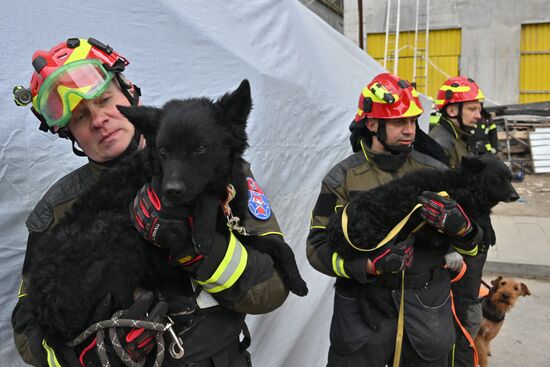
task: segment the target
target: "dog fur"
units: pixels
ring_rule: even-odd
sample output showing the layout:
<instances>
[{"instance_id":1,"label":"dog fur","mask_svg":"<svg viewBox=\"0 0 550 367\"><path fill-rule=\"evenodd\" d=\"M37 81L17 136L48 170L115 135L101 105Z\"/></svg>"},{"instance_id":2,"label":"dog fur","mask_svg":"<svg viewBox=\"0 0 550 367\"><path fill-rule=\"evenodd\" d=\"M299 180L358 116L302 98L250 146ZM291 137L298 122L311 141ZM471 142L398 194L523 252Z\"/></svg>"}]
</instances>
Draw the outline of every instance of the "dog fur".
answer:
<instances>
[{"instance_id":1,"label":"dog fur","mask_svg":"<svg viewBox=\"0 0 550 367\"><path fill-rule=\"evenodd\" d=\"M498 334L504 322L504 316L516 303L520 296L524 297L532 294L524 283L518 282L512 278L504 278L500 276L491 281L492 287L487 296L482 299L482 303L484 312L480 329L475 338L475 344L478 354L480 367L488 367L488 357L491 356L490 343ZM494 318L491 320L487 319L486 317ZM485 313L489 312L490 316Z\"/></svg>"},{"instance_id":2,"label":"dog fur","mask_svg":"<svg viewBox=\"0 0 550 367\"><path fill-rule=\"evenodd\" d=\"M162 177L163 204L170 206L185 206L195 213L196 227L223 233L227 232L225 220L218 203L226 198L228 183L235 185L237 195L230 203L234 216L241 216L247 208L247 184L242 168L244 164L242 155L247 147L246 122L252 106L249 83L245 79L236 90L223 96L215 102L207 98L197 98L169 101L161 108L142 106L118 108L146 138L148 147L123 159L77 200L58 225L43 235L37 245L30 249L32 269L29 282L29 299L35 319L47 333L57 335L63 339L73 338L91 323L101 320L100 316L94 314L94 309L109 293L113 296L115 308L128 308L134 301L134 289L151 289L170 280L181 279L180 284L188 284L188 273L167 264L167 252L142 239L131 222L128 208L138 190L155 177ZM271 256L290 290L300 295L307 294L307 286L299 274L292 250L284 241L273 240L267 236L239 237L241 242ZM216 224L210 224L203 213L214 210L213 218L217 218ZM208 202L210 207L200 207L196 202Z\"/></svg>"},{"instance_id":3,"label":"dog fur","mask_svg":"<svg viewBox=\"0 0 550 367\"><path fill-rule=\"evenodd\" d=\"M512 177L510 169L501 161L491 156L479 158L463 158L461 166L455 170L444 170L426 169L414 171L386 184L358 194L350 203L347 209L348 219L348 234L351 241L358 246L366 244L374 245L380 242L400 220L404 218L418 202L417 197L424 191L445 191L462 206L466 214L484 230L484 241L489 244L495 244L494 234L489 217L491 209L499 202L511 202L520 198L511 183ZM353 249L345 240L341 226L342 210L332 216L328 228L330 244L344 259L366 254ZM420 216L413 216L411 222L399 233L404 237L421 222Z\"/></svg>"}]
</instances>

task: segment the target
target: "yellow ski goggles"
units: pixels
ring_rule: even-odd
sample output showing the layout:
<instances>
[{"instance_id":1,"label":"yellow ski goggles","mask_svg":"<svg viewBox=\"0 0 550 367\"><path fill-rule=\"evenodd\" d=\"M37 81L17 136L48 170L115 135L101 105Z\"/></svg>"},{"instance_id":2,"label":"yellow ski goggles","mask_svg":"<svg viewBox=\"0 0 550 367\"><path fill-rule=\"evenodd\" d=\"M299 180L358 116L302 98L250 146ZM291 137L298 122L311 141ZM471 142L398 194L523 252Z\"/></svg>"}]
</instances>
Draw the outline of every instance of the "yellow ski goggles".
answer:
<instances>
[{"instance_id":1,"label":"yellow ski goggles","mask_svg":"<svg viewBox=\"0 0 550 367\"><path fill-rule=\"evenodd\" d=\"M36 109L44 118L49 127L53 127L62 128L68 124L72 115L72 112L83 99L90 100L100 96L108 87L113 77L113 73L105 69L101 61L94 59L85 59L72 62L61 67L48 76L42 85L33 103Z\"/></svg>"}]
</instances>

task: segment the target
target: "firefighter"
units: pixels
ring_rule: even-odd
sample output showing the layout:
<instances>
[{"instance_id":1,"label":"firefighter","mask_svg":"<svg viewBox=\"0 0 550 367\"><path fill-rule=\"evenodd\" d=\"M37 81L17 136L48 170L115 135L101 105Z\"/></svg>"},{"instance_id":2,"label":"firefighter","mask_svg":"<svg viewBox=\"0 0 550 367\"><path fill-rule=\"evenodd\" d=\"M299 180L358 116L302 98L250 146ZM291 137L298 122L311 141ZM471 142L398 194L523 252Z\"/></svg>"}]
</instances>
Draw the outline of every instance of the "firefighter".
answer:
<instances>
[{"instance_id":1,"label":"firefighter","mask_svg":"<svg viewBox=\"0 0 550 367\"><path fill-rule=\"evenodd\" d=\"M488 148L489 138L489 132L495 130L497 127L487 121L482 128L482 102L485 97L478 85L470 78L459 76L448 79L439 89L436 101L436 108L441 115L437 125L430 131L430 135L444 148L449 159L450 167L455 168L459 163L462 156L469 155L480 155L492 150L492 146Z\"/></svg>"},{"instance_id":2,"label":"firefighter","mask_svg":"<svg viewBox=\"0 0 550 367\"><path fill-rule=\"evenodd\" d=\"M23 360L34 366L100 366L95 340L73 348L49 339L34 321L29 309L25 283L33 269L29 266L31 253L41 250L35 246L58 222L74 201L93 185L117 160L143 147L146 141L128 120L118 112L116 105L135 105L139 103L140 89L122 74L130 62L109 46L95 39L70 38L47 51L37 50L31 59L34 69L29 88L19 86L14 89L15 102L21 106L32 104L31 110L40 122L40 129L71 141L74 154L87 157L87 163L59 180L45 193L25 222L29 232L19 300L12 314L12 322L16 346ZM246 349L250 341L244 320L247 313L267 313L279 307L286 299L288 291L277 272L270 257L231 239L231 244L221 235L213 247L226 256L197 256L193 258L195 272L189 274L189 284L163 284L164 289L174 292L172 298L196 296L196 304L184 313L170 313L175 323L173 329L181 338L185 353L181 359L165 356L165 366L216 366L239 367L250 366L250 357ZM149 361L154 338L123 330L122 347L134 360L134 364ZM249 232L263 234L270 240L283 241L277 222L273 214L260 217L251 212L240 222ZM135 302L143 312L135 314L143 317L148 310L157 310L150 291L146 300L142 296ZM194 289L193 275L200 273L206 275L219 274L202 289ZM147 226L154 220L158 225L158 231L164 231L163 222L159 211L147 216ZM97 307L112 313L110 300L106 299ZM184 221L172 220L167 230L187 225ZM145 204L149 198L140 190L137 195ZM166 246L172 246L177 239L168 235ZM123 362L110 359L113 365L118 366ZM241 331L246 336L240 341ZM107 341L106 349L112 348ZM166 291L163 296L170 298Z\"/></svg>"},{"instance_id":3,"label":"firefighter","mask_svg":"<svg viewBox=\"0 0 550 367\"><path fill-rule=\"evenodd\" d=\"M357 114L350 126L353 154L333 167L325 177L314 209L307 244L307 257L312 266L320 272L336 278L333 315L331 324L328 366L353 366L382 367L392 363L396 349L397 317L400 307L401 271L404 271L404 332L400 361L402 366L445 366L455 338L449 294L449 277L442 265L456 266L448 256L450 246L444 244L434 249L423 246L413 248L414 243L433 243L438 240L431 230L422 230L402 241L393 241L368 255L369 259L360 257L343 260L327 243L327 225L332 215L354 199L356 193L374 188L417 169L446 169L446 165L430 156L416 150L416 141L431 142L432 148L441 148L418 128L417 119L423 111L417 92L408 82L387 72L376 76L361 92ZM434 192L427 195L443 209L438 215L453 216L453 225L441 230L451 235L453 245L469 250L477 242L482 231L463 214L457 211L456 201L446 200ZM360 286L369 303L373 320L364 320L355 291ZM373 247L377 244L364 244Z\"/></svg>"},{"instance_id":4,"label":"firefighter","mask_svg":"<svg viewBox=\"0 0 550 367\"><path fill-rule=\"evenodd\" d=\"M454 168L458 166L463 156L476 156L492 152L492 147L488 141L490 131L495 131L496 126L488 121L483 113L482 103L485 96L478 85L470 78L461 76L448 79L439 89L436 102L436 107L442 115L438 125L430 131L430 136L441 145L449 157L450 167ZM475 251L466 251L461 253L467 266L467 271L460 280L452 284L456 313L461 324L465 327L471 339L475 338L481 324L481 307L478 301L478 295L481 282L482 270L486 260L488 247L495 243L494 234L492 229L485 234L483 240ZM474 366L474 349L460 326L456 325L457 340L452 356L455 366Z\"/></svg>"}]
</instances>

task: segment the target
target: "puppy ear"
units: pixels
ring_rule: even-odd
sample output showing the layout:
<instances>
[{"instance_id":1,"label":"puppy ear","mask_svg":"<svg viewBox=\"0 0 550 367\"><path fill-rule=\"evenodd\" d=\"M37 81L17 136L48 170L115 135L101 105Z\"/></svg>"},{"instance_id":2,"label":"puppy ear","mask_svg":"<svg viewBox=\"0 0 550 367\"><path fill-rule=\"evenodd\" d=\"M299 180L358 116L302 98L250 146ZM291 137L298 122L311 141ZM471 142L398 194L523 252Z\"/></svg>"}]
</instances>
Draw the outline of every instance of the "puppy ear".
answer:
<instances>
[{"instance_id":1,"label":"puppy ear","mask_svg":"<svg viewBox=\"0 0 550 367\"><path fill-rule=\"evenodd\" d=\"M492 286L496 289L497 289L500 283L500 282L503 278L502 276L498 276L497 278L491 281Z\"/></svg>"},{"instance_id":2,"label":"puppy ear","mask_svg":"<svg viewBox=\"0 0 550 367\"><path fill-rule=\"evenodd\" d=\"M250 87L248 80L244 79L240 84L238 88L232 92L227 93L220 98L216 103L222 109L223 113L227 116L228 120L231 124L238 123L245 127L247 119L251 110L252 106Z\"/></svg>"},{"instance_id":3,"label":"puppy ear","mask_svg":"<svg viewBox=\"0 0 550 367\"><path fill-rule=\"evenodd\" d=\"M531 293L527 286L524 283L520 283L521 293L519 293L523 296L531 295Z\"/></svg>"},{"instance_id":4,"label":"puppy ear","mask_svg":"<svg viewBox=\"0 0 550 367\"><path fill-rule=\"evenodd\" d=\"M462 158L461 162L461 166L464 171L471 172L472 174L476 174L482 171L486 166L486 164L479 159L478 158L470 157L466 157L466 156Z\"/></svg>"},{"instance_id":5,"label":"puppy ear","mask_svg":"<svg viewBox=\"0 0 550 367\"><path fill-rule=\"evenodd\" d=\"M148 141L152 141L151 137L156 135L158 129L159 123L160 109L155 107L143 106L122 106L118 105L116 107L121 113L125 117L136 127L136 129L146 137Z\"/></svg>"}]
</instances>

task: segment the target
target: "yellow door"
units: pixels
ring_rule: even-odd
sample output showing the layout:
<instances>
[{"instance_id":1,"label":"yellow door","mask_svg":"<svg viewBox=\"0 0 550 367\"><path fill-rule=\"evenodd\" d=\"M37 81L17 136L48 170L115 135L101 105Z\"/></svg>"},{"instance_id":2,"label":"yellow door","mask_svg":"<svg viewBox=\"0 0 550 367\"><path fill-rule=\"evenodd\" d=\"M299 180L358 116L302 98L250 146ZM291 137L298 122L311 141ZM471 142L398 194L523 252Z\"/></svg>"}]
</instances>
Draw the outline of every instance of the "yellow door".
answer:
<instances>
[{"instance_id":1,"label":"yellow door","mask_svg":"<svg viewBox=\"0 0 550 367\"><path fill-rule=\"evenodd\" d=\"M398 75L402 78L415 83L420 92L435 99L438 89L448 77L459 75L459 61L461 50L461 29L447 29L445 30L433 30L429 32L428 69L428 76L424 71L426 50L425 45L425 32L418 32L416 71L416 77L413 81L414 49L414 32L400 32L399 39ZM367 53L382 65L384 61L385 41L385 33L367 34ZM389 47L386 69L393 73L395 60L394 56L395 42L395 35L391 35L388 43Z\"/></svg>"},{"instance_id":2,"label":"yellow door","mask_svg":"<svg viewBox=\"0 0 550 367\"><path fill-rule=\"evenodd\" d=\"M525 103L545 101L550 101L550 75L549 71L550 63L550 23L544 23L542 24L536 24L522 25L521 42L519 98L519 103Z\"/></svg>"}]
</instances>

